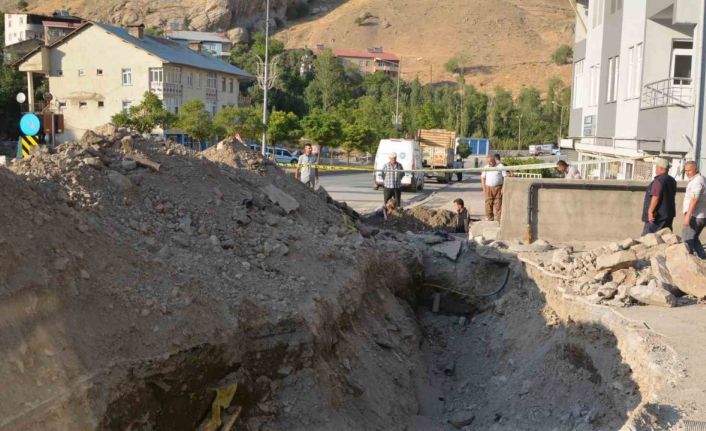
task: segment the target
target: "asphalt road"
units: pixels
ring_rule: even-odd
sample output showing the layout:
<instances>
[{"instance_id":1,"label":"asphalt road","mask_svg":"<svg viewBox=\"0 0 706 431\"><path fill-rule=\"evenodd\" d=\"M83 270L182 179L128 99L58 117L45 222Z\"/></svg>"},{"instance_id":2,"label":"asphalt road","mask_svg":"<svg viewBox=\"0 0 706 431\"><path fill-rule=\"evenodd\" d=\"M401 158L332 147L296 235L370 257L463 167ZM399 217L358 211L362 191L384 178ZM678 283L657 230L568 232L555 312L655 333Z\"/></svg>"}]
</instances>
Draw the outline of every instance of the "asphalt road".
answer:
<instances>
[{"instance_id":1,"label":"asphalt road","mask_svg":"<svg viewBox=\"0 0 706 431\"><path fill-rule=\"evenodd\" d=\"M320 176L320 185L325 188L332 197L336 200L345 202L352 208L361 213L368 213L382 206L383 202L383 189L381 188L377 191L373 189L372 173L365 172L363 173L333 173ZM446 184L439 184L433 179L427 179L423 191L419 192L407 191L402 191L402 203L405 207L419 202L429 197L432 193L440 191L450 185Z\"/></svg>"}]
</instances>

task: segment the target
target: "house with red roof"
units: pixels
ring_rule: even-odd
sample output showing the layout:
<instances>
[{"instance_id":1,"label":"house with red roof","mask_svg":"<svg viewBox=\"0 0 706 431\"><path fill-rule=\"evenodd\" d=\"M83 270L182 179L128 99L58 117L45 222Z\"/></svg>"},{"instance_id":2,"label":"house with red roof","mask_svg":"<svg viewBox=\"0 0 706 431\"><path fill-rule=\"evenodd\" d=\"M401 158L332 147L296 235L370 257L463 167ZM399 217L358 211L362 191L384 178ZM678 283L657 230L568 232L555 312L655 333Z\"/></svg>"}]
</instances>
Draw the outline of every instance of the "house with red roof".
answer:
<instances>
[{"instance_id":1,"label":"house with red roof","mask_svg":"<svg viewBox=\"0 0 706 431\"><path fill-rule=\"evenodd\" d=\"M395 54L383 51L383 47L373 47L366 50L346 49L331 49L334 56L344 63L353 65L359 68L361 72L366 73L382 72L387 73L394 77L399 73L400 65L400 60ZM318 45L314 51L317 54L324 51L324 45Z\"/></svg>"}]
</instances>

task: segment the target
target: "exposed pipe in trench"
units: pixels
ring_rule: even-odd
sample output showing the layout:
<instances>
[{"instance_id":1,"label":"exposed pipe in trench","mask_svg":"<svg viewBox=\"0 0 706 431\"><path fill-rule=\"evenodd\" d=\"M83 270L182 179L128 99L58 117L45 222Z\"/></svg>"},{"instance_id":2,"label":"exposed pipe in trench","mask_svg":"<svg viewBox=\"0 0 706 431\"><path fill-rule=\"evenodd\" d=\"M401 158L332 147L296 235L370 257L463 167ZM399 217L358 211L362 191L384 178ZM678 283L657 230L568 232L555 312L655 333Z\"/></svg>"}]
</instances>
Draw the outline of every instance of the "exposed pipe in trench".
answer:
<instances>
[{"instance_id":1,"label":"exposed pipe in trench","mask_svg":"<svg viewBox=\"0 0 706 431\"><path fill-rule=\"evenodd\" d=\"M539 189L584 190L591 191L595 190L602 191L617 191L642 192L646 192L646 185L626 184L607 184L567 183L534 182L529 185L528 192L527 225L527 243L531 244L534 239L533 225L535 221L533 215L538 209L538 193ZM685 192L685 187L678 187L676 192Z\"/></svg>"}]
</instances>

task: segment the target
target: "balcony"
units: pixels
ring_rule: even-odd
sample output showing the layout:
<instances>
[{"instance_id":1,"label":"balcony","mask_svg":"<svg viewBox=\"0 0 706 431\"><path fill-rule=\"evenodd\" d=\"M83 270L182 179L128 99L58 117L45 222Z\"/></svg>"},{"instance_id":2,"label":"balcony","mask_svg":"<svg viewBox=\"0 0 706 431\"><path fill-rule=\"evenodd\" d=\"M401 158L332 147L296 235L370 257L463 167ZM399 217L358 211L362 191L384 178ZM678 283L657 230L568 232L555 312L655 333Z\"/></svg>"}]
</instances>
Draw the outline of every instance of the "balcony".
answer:
<instances>
[{"instance_id":1,"label":"balcony","mask_svg":"<svg viewBox=\"0 0 706 431\"><path fill-rule=\"evenodd\" d=\"M149 87L150 91L161 96L181 96L182 92L181 84L173 83L167 83L160 81L150 81Z\"/></svg>"},{"instance_id":2,"label":"balcony","mask_svg":"<svg viewBox=\"0 0 706 431\"><path fill-rule=\"evenodd\" d=\"M217 99L218 92L216 88L206 88L205 91L205 97L208 99Z\"/></svg>"},{"instance_id":3,"label":"balcony","mask_svg":"<svg viewBox=\"0 0 706 431\"><path fill-rule=\"evenodd\" d=\"M650 83L644 85L641 97L641 109L649 109L668 106L689 107L693 107L693 90L691 78L677 78L673 77Z\"/></svg>"}]
</instances>

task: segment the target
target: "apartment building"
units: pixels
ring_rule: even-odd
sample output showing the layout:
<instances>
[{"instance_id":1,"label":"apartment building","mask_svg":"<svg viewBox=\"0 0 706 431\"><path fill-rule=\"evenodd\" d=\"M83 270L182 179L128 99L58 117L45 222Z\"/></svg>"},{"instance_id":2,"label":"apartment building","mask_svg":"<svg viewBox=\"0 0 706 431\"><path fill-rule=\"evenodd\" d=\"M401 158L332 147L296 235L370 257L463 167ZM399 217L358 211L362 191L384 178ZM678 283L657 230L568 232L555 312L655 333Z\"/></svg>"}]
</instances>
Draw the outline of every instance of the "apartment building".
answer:
<instances>
[{"instance_id":1,"label":"apartment building","mask_svg":"<svg viewBox=\"0 0 706 431\"><path fill-rule=\"evenodd\" d=\"M680 172L682 163L688 159L700 159L703 168L701 117L704 111L699 107L702 96L704 1L694 0L577 0L573 72L572 105L570 109L569 139L563 141L561 146L575 149L583 161L610 158L627 158L648 155L660 155L673 160L673 174ZM592 166L584 173L588 178L645 179L652 175L652 165L638 160Z\"/></svg>"},{"instance_id":2,"label":"apartment building","mask_svg":"<svg viewBox=\"0 0 706 431\"><path fill-rule=\"evenodd\" d=\"M374 47L366 50L344 49L332 49L333 55L343 63L355 66L363 73L370 73L381 72L389 74L395 78L400 71L400 60L395 54L383 51L383 47ZM317 45L315 54L319 54L325 50L324 45Z\"/></svg>"},{"instance_id":3,"label":"apartment building","mask_svg":"<svg viewBox=\"0 0 706 431\"><path fill-rule=\"evenodd\" d=\"M8 13L4 15L4 42L6 47L25 41L32 40L42 41L45 43L51 43L63 37L81 25L82 21L80 18L71 16L65 11L57 11L51 16L22 13Z\"/></svg>"},{"instance_id":4,"label":"apartment building","mask_svg":"<svg viewBox=\"0 0 706 431\"><path fill-rule=\"evenodd\" d=\"M239 82L254 79L250 74L201 50L200 43L192 43L188 46L163 38L144 35L144 26L120 28L97 22L87 22L68 36L53 44L39 48L16 63L19 70L28 73L28 95L34 94L32 75L39 74L48 77L49 91L53 96L51 110L64 114L64 133L57 138L61 141L79 139L85 131L110 122L113 115L141 101L145 92L149 91L158 95L168 110L177 114L182 103L192 99L202 100L212 116L225 107L237 107L239 103ZM188 138L178 130L155 130L154 133L173 137L184 144Z\"/></svg>"},{"instance_id":5,"label":"apartment building","mask_svg":"<svg viewBox=\"0 0 706 431\"><path fill-rule=\"evenodd\" d=\"M211 32L185 31L167 31L166 37L186 45L195 42L200 42L203 50L224 59L224 60L229 58L233 44L224 34Z\"/></svg>"}]
</instances>

